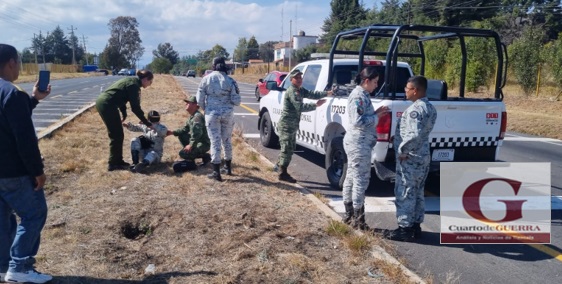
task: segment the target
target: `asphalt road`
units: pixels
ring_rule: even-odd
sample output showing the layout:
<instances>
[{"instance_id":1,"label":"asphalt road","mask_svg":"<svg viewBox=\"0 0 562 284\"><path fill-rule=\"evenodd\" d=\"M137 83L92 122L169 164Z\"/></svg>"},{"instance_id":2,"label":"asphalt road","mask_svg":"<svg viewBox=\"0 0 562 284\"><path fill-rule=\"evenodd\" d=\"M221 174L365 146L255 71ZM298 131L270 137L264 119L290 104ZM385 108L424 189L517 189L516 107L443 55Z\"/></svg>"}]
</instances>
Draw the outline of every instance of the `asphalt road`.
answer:
<instances>
[{"instance_id":1,"label":"asphalt road","mask_svg":"<svg viewBox=\"0 0 562 284\"><path fill-rule=\"evenodd\" d=\"M552 217L552 245L441 245L439 235L440 224L439 205L439 180L435 177L430 178L426 187L426 218L422 226L425 237L415 243L392 242L396 247L396 252L405 265L423 277L431 274L434 283L559 283L562 269L562 180L562 141L509 133L500 152L499 159L508 162L551 162ZM42 101L34 111L33 117L36 128L40 130L52 123L94 102L101 90L121 77L114 76L101 76L99 77L58 80L51 82L54 91L48 98ZM330 188L324 169L324 156L298 146L289 169L290 173L299 180L299 184L311 190L324 194L330 201L330 206L338 213L343 213L343 205L341 201L341 192ZM247 142L271 161L276 162L278 150L261 147L257 128L257 112L259 104L254 96L255 85L251 84L239 83L242 97L242 105L234 110L236 122L242 128ZM383 228L396 228L393 198L393 184L372 180L366 196L367 223L372 227ZM175 77L188 94L195 94L200 78ZM32 84L20 84L23 88L30 92Z\"/></svg>"}]
</instances>

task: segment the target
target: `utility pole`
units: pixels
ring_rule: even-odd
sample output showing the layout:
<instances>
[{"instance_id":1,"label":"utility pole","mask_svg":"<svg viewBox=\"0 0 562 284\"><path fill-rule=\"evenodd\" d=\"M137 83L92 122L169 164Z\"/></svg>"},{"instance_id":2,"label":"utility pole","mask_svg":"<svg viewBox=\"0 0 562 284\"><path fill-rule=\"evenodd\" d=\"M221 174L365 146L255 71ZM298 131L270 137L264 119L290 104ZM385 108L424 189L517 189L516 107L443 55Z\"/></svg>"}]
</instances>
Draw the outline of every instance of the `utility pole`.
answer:
<instances>
[{"instance_id":1,"label":"utility pole","mask_svg":"<svg viewBox=\"0 0 562 284\"><path fill-rule=\"evenodd\" d=\"M72 50L72 65L76 65L75 56L75 41L74 30L77 30L77 28L75 29L71 24L71 28L69 29L71 32Z\"/></svg>"},{"instance_id":2,"label":"utility pole","mask_svg":"<svg viewBox=\"0 0 562 284\"><path fill-rule=\"evenodd\" d=\"M292 51L293 46L292 41L292 20L290 20L289 37L289 70L291 69Z\"/></svg>"},{"instance_id":3,"label":"utility pole","mask_svg":"<svg viewBox=\"0 0 562 284\"><path fill-rule=\"evenodd\" d=\"M83 34L82 37L83 41L84 55L86 59L86 65L89 65L88 60L88 56L86 50L86 42L85 37Z\"/></svg>"},{"instance_id":4,"label":"utility pole","mask_svg":"<svg viewBox=\"0 0 562 284\"><path fill-rule=\"evenodd\" d=\"M36 35L34 32L33 43L34 50L35 56L35 65L38 66L37 49L38 48L36 44Z\"/></svg>"},{"instance_id":5,"label":"utility pole","mask_svg":"<svg viewBox=\"0 0 562 284\"><path fill-rule=\"evenodd\" d=\"M47 70L46 65L45 54L44 45L44 41L41 42L41 46L43 61L43 67L44 69L42 70ZM49 32L47 32L47 37L45 38L48 38L49 34ZM40 37L41 35L41 30L40 32Z\"/></svg>"}]
</instances>

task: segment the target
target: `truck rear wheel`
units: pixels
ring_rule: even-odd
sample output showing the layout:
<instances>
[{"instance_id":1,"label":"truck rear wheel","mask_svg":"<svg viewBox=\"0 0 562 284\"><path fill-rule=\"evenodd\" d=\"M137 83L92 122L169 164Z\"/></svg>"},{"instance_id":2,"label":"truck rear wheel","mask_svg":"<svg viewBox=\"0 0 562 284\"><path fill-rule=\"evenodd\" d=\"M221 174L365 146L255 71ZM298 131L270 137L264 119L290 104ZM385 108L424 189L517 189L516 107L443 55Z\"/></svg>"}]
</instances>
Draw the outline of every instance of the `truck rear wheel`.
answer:
<instances>
[{"instance_id":1,"label":"truck rear wheel","mask_svg":"<svg viewBox=\"0 0 562 284\"><path fill-rule=\"evenodd\" d=\"M265 112L262 116L261 120L260 121L260 136L261 144L266 147L270 148L274 148L278 147L279 143L279 138L275 132L273 128L273 127L270 116L268 112Z\"/></svg>"},{"instance_id":2,"label":"truck rear wheel","mask_svg":"<svg viewBox=\"0 0 562 284\"><path fill-rule=\"evenodd\" d=\"M340 136L332 139L327 149L325 159L325 166L327 177L331 186L334 188L342 190L343 184L345 180L347 168L347 157L345 151L343 147L343 137Z\"/></svg>"}]
</instances>

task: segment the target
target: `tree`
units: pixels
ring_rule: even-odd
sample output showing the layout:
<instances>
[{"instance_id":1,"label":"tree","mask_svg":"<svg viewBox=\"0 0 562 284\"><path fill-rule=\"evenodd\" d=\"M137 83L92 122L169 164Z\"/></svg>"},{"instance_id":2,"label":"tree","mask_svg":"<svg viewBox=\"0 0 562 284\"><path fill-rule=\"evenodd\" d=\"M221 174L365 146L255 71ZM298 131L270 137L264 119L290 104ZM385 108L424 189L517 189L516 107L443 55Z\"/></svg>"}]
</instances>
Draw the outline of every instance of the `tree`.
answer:
<instances>
[{"instance_id":1,"label":"tree","mask_svg":"<svg viewBox=\"0 0 562 284\"><path fill-rule=\"evenodd\" d=\"M311 54L317 52L317 46L316 44L313 44L309 45L304 48L297 50L294 51L292 55L294 60L295 61L299 63L311 60Z\"/></svg>"},{"instance_id":2,"label":"tree","mask_svg":"<svg viewBox=\"0 0 562 284\"><path fill-rule=\"evenodd\" d=\"M108 61L103 62L106 66L123 67L135 67L138 60L144 53L144 48L141 44L142 42L137 28L139 25L136 18L128 16L119 16L119 17L111 19L108 24L111 35L103 52L104 54L103 59Z\"/></svg>"},{"instance_id":3,"label":"tree","mask_svg":"<svg viewBox=\"0 0 562 284\"><path fill-rule=\"evenodd\" d=\"M148 67L152 72L157 73L164 74L168 74L172 69L172 65L170 61L166 58L164 57L158 57L160 58L155 58L149 65Z\"/></svg>"},{"instance_id":4,"label":"tree","mask_svg":"<svg viewBox=\"0 0 562 284\"><path fill-rule=\"evenodd\" d=\"M544 37L544 31L539 27L527 27L524 31L522 37L514 41L512 45L509 46L508 51L512 69L517 80L526 94L530 94L537 83L537 75L539 66L541 62L540 52L542 48L542 41Z\"/></svg>"},{"instance_id":5,"label":"tree","mask_svg":"<svg viewBox=\"0 0 562 284\"><path fill-rule=\"evenodd\" d=\"M45 40L45 47L46 57L47 61L59 64L71 64L72 58L72 53L68 39L65 37L64 32L58 25L54 31L47 36Z\"/></svg>"},{"instance_id":6,"label":"tree","mask_svg":"<svg viewBox=\"0 0 562 284\"><path fill-rule=\"evenodd\" d=\"M250 59L258 59L260 58L259 53L259 45L255 37L256 36L252 36L248 42L247 47L247 58Z\"/></svg>"},{"instance_id":7,"label":"tree","mask_svg":"<svg viewBox=\"0 0 562 284\"><path fill-rule=\"evenodd\" d=\"M157 50L153 50L153 54L155 58L167 58L172 65L175 65L179 60L179 56L178 52L174 50L172 45L169 43L166 43L162 44L158 44Z\"/></svg>"},{"instance_id":8,"label":"tree","mask_svg":"<svg viewBox=\"0 0 562 284\"><path fill-rule=\"evenodd\" d=\"M359 27L366 17L366 11L359 2L359 0L331 0L331 13L329 17L325 19L322 29L325 33L320 37L320 42L324 44L331 45L337 34L342 31L354 28Z\"/></svg>"},{"instance_id":9,"label":"tree","mask_svg":"<svg viewBox=\"0 0 562 284\"><path fill-rule=\"evenodd\" d=\"M245 62L248 60L247 55L246 48L247 50L248 43L245 37L241 37L243 38L239 38L238 44L234 51L233 58L233 60L235 60L238 62Z\"/></svg>"},{"instance_id":10,"label":"tree","mask_svg":"<svg viewBox=\"0 0 562 284\"><path fill-rule=\"evenodd\" d=\"M278 42L273 41L269 41L267 42L259 45L259 57L265 62L273 62L274 58L274 45L278 43Z\"/></svg>"}]
</instances>

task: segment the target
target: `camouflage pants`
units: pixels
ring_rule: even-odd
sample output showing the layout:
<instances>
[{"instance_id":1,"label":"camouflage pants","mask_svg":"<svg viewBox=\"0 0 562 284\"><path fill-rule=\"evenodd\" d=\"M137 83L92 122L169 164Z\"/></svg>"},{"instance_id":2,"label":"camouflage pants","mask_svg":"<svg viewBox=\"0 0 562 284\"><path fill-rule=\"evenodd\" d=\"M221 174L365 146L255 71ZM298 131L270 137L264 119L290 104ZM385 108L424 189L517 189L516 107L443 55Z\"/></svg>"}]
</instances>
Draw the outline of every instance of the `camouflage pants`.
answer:
<instances>
[{"instance_id":1,"label":"camouflage pants","mask_svg":"<svg viewBox=\"0 0 562 284\"><path fill-rule=\"evenodd\" d=\"M293 129L289 128L290 129L280 127L277 132L280 133L279 140L280 148L280 152L278 158L277 165L281 167L288 167L292 159L292 156L296 147L296 137L297 129Z\"/></svg>"},{"instance_id":2,"label":"camouflage pants","mask_svg":"<svg viewBox=\"0 0 562 284\"><path fill-rule=\"evenodd\" d=\"M415 223L422 223L424 219L425 207L424 190L424 186L429 170L430 156L420 157L414 157L410 156L407 160L400 162L397 158L396 165L396 179L394 191L396 198L396 213L398 225L402 227L411 227Z\"/></svg>"},{"instance_id":3,"label":"camouflage pants","mask_svg":"<svg viewBox=\"0 0 562 284\"><path fill-rule=\"evenodd\" d=\"M365 137L352 137L352 135L346 135L344 138L344 147L347 157L347 168L346 177L344 181L342 193L344 203L348 203L352 202L355 209L360 209L364 204L365 192L369 185L371 174L371 151L376 141L371 141Z\"/></svg>"},{"instance_id":4,"label":"camouflage pants","mask_svg":"<svg viewBox=\"0 0 562 284\"><path fill-rule=\"evenodd\" d=\"M205 115L206 125L211 144L210 148L211 156L212 160L210 161L214 164L221 164L221 143L224 150L224 160L232 160L232 135L234 123L233 118L233 113L231 112L220 115L216 114L212 115Z\"/></svg>"},{"instance_id":5,"label":"camouflage pants","mask_svg":"<svg viewBox=\"0 0 562 284\"><path fill-rule=\"evenodd\" d=\"M151 149L142 149L140 139L138 137L131 139L131 150L134 151L138 151L139 155L139 161L147 160L147 161L151 164L159 163L161 159L161 156L156 152Z\"/></svg>"},{"instance_id":6,"label":"camouflage pants","mask_svg":"<svg viewBox=\"0 0 562 284\"><path fill-rule=\"evenodd\" d=\"M202 158L204 154L208 152L210 148L206 143L205 145L202 143L197 143L191 150L188 154L183 149L183 148L179 151L179 155L182 159L194 161L197 158ZM178 136L178 138L183 147L184 147L190 143L190 136L191 135L187 134L186 135L182 135Z\"/></svg>"}]
</instances>

